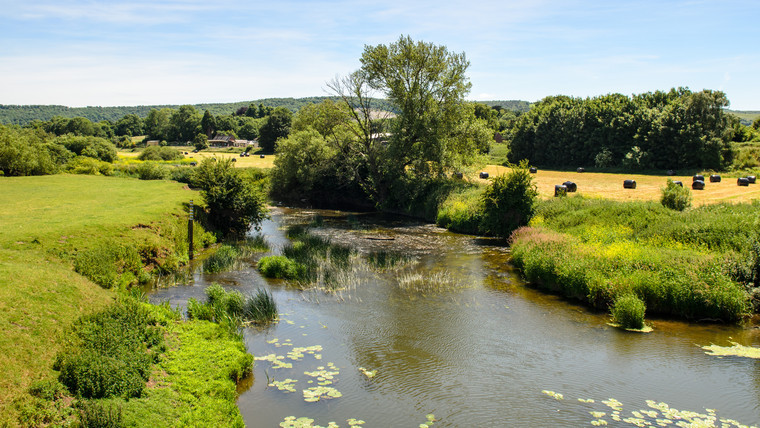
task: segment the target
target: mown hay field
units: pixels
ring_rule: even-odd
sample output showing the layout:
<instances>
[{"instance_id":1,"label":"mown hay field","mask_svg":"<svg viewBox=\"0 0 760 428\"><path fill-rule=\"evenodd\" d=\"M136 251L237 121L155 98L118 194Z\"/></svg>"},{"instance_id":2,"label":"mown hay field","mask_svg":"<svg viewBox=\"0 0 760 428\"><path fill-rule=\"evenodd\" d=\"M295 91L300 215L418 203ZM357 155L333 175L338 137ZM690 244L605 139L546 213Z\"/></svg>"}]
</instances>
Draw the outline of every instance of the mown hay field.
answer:
<instances>
[{"instance_id":1,"label":"mown hay field","mask_svg":"<svg viewBox=\"0 0 760 428\"><path fill-rule=\"evenodd\" d=\"M569 180L577 184L577 193L586 197L595 197L621 201L659 200L661 196L661 189L669 178L683 182L684 186L691 190L692 176L681 176L622 174L543 170L539 169L537 173L532 174L541 198L550 198L554 196L554 186ZM760 200L760 184L751 184L747 187L738 187L736 177L730 178L722 175L722 181L718 183L711 183L707 174L705 190L692 190L694 206L724 202L740 203L755 200ZM488 172L490 178L507 173L510 168L488 164L482 171ZM636 189L623 189L623 182L630 179L635 180L637 184ZM487 180L471 178L486 184Z\"/></svg>"}]
</instances>

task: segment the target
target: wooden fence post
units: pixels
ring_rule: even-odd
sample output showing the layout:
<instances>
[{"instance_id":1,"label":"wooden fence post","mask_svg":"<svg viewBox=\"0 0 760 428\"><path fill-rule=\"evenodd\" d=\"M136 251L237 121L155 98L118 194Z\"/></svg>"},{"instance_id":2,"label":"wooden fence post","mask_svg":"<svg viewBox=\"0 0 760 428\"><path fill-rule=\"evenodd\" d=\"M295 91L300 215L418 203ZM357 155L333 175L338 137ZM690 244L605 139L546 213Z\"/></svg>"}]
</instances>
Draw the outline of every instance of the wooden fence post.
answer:
<instances>
[{"instance_id":1,"label":"wooden fence post","mask_svg":"<svg viewBox=\"0 0 760 428\"><path fill-rule=\"evenodd\" d=\"M194 255L193 252L193 233L194 211L193 200L190 200L189 207L188 231L188 250L189 260L193 260Z\"/></svg>"}]
</instances>

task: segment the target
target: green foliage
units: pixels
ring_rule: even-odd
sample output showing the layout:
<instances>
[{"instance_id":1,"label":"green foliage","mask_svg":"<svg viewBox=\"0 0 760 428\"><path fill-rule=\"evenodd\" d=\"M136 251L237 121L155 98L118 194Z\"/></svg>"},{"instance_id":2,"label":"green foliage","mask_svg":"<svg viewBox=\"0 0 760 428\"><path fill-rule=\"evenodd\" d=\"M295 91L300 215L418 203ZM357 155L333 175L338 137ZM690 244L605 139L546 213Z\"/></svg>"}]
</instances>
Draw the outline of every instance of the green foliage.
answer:
<instances>
[{"instance_id":1,"label":"green foliage","mask_svg":"<svg viewBox=\"0 0 760 428\"><path fill-rule=\"evenodd\" d=\"M151 364L163 349L163 337L156 325L156 320L147 304L124 297L107 309L78 319L72 327L67 344L57 358L54 368L60 371L60 380L74 396L85 398L129 397L139 397L143 391L150 372Z\"/></svg>"},{"instance_id":2,"label":"green foliage","mask_svg":"<svg viewBox=\"0 0 760 428\"><path fill-rule=\"evenodd\" d=\"M441 205L437 213L436 220L437 225L456 232L472 234L480 234L483 220L483 197L484 187L474 186L457 191L451 193Z\"/></svg>"},{"instance_id":3,"label":"green foliage","mask_svg":"<svg viewBox=\"0 0 760 428\"><path fill-rule=\"evenodd\" d=\"M135 172L138 178L142 180L162 180L167 178L169 174L169 170L166 169L163 165L153 162L144 162L139 165L135 168Z\"/></svg>"},{"instance_id":4,"label":"green foliage","mask_svg":"<svg viewBox=\"0 0 760 428\"><path fill-rule=\"evenodd\" d=\"M278 139L287 137L290 131L292 120L292 112L284 107L277 107L271 113L259 129L259 145L265 152L272 153L275 151L275 144Z\"/></svg>"},{"instance_id":5,"label":"green foliage","mask_svg":"<svg viewBox=\"0 0 760 428\"><path fill-rule=\"evenodd\" d=\"M188 318L193 319L211 321L226 324L231 327L237 326L240 321L245 321L257 323L266 323L275 319L277 315L277 306L271 294L264 290L260 289L253 296L245 297L238 291L227 291L216 282L204 290L207 297L207 303L200 303L191 298L188 303Z\"/></svg>"},{"instance_id":6,"label":"green foliage","mask_svg":"<svg viewBox=\"0 0 760 428\"><path fill-rule=\"evenodd\" d=\"M232 159L206 158L196 169L193 182L200 188L205 200L208 213L207 217L210 224L225 235L242 236L253 226L257 228L266 215L265 199L263 189L254 182L234 169Z\"/></svg>"},{"instance_id":7,"label":"green foliage","mask_svg":"<svg viewBox=\"0 0 760 428\"><path fill-rule=\"evenodd\" d=\"M83 156L76 156L65 165L65 171L73 174L100 175L109 176L113 174L114 169L113 164L89 157Z\"/></svg>"},{"instance_id":8,"label":"green foliage","mask_svg":"<svg viewBox=\"0 0 760 428\"><path fill-rule=\"evenodd\" d=\"M84 400L79 402L79 420L81 428L119 428L123 426L123 418L121 406L108 405L95 401Z\"/></svg>"},{"instance_id":9,"label":"green foliage","mask_svg":"<svg viewBox=\"0 0 760 428\"><path fill-rule=\"evenodd\" d=\"M138 155L138 159L145 161L169 161L183 159L183 154L178 149L171 147L165 147L151 146L146 148Z\"/></svg>"},{"instance_id":10,"label":"green foliage","mask_svg":"<svg viewBox=\"0 0 760 428\"><path fill-rule=\"evenodd\" d=\"M662 194L661 199L661 203L664 207L679 211L683 211L691 205L692 194L690 190L686 187L676 185L671 179L668 179L665 187L661 189Z\"/></svg>"},{"instance_id":11,"label":"green foliage","mask_svg":"<svg viewBox=\"0 0 760 428\"><path fill-rule=\"evenodd\" d=\"M240 251L232 245L221 245L221 246L206 259L203 264L203 271L206 273L216 273L225 271L231 269L241 255Z\"/></svg>"},{"instance_id":12,"label":"green foliage","mask_svg":"<svg viewBox=\"0 0 760 428\"><path fill-rule=\"evenodd\" d=\"M266 278L297 279L302 268L297 262L285 256L280 255L263 257L258 263L258 269Z\"/></svg>"},{"instance_id":13,"label":"green foliage","mask_svg":"<svg viewBox=\"0 0 760 428\"><path fill-rule=\"evenodd\" d=\"M103 241L92 247L79 252L74 259L74 266L76 271L104 288L110 288L128 285L136 279L136 275L142 271L142 262L136 247L116 241Z\"/></svg>"},{"instance_id":14,"label":"green foliage","mask_svg":"<svg viewBox=\"0 0 760 428\"><path fill-rule=\"evenodd\" d=\"M628 169L673 169L696 168L719 170L730 165L732 158L731 141L733 137L735 120L723 109L729 103L723 92L706 90L694 93L684 87L666 92L646 93L629 97L619 94L612 94L587 99L558 96L547 97L537 103L515 122L509 158L513 163L526 158L536 165L562 167L585 165L596 165L602 167L624 167Z\"/></svg>"},{"instance_id":15,"label":"green foliage","mask_svg":"<svg viewBox=\"0 0 760 428\"><path fill-rule=\"evenodd\" d=\"M643 301L634 295L627 294L617 298L614 302L611 310L611 314L613 322L627 329L640 329L644 328L644 320L646 307Z\"/></svg>"},{"instance_id":16,"label":"green foliage","mask_svg":"<svg viewBox=\"0 0 760 428\"><path fill-rule=\"evenodd\" d=\"M748 315L751 309L747 290L752 286L753 244L758 217L757 204L717 205L704 206L683 212L668 209L657 203L623 203L574 197L553 199L540 203L532 223L535 227L519 229L512 237L511 252L513 260L529 281L541 287L588 302L591 306L602 309L613 303L617 296L633 294L642 299L650 312L677 316L689 319L718 319L735 322Z\"/></svg>"},{"instance_id":17,"label":"green foliage","mask_svg":"<svg viewBox=\"0 0 760 428\"><path fill-rule=\"evenodd\" d=\"M193 142L193 146L194 146L196 150L203 150L209 148L208 138L206 134L198 134L194 137Z\"/></svg>"},{"instance_id":18,"label":"green foliage","mask_svg":"<svg viewBox=\"0 0 760 428\"><path fill-rule=\"evenodd\" d=\"M254 295L246 300L244 305L243 312L244 318L256 323L265 323L275 319L277 316L277 307L273 297L270 293L262 289L258 289Z\"/></svg>"},{"instance_id":19,"label":"green foliage","mask_svg":"<svg viewBox=\"0 0 760 428\"><path fill-rule=\"evenodd\" d=\"M272 172L272 192L282 198L289 199L296 199L302 196L311 195L329 185L328 181L334 177L335 169L333 161L336 152L315 129L309 127L305 130L302 130L292 133L286 138L278 141L276 150L278 155L274 162L275 166Z\"/></svg>"},{"instance_id":20,"label":"green foliage","mask_svg":"<svg viewBox=\"0 0 760 428\"><path fill-rule=\"evenodd\" d=\"M501 237L506 238L519 227L528 223L533 215L538 194L536 187L533 183L533 177L529 172L528 161L523 161L518 165L514 165L509 173L494 178L483 194L483 229L486 233Z\"/></svg>"},{"instance_id":21,"label":"green foliage","mask_svg":"<svg viewBox=\"0 0 760 428\"><path fill-rule=\"evenodd\" d=\"M54 143L62 145L68 150L79 156L85 156L111 163L116 160L117 156L116 148L113 143L103 138L91 136L63 135L52 140Z\"/></svg>"},{"instance_id":22,"label":"green foliage","mask_svg":"<svg viewBox=\"0 0 760 428\"><path fill-rule=\"evenodd\" d=\"M56 173L61 165L67 161L73 155L62 146L52 143L46 143L47 137L38 131L17 129L0 125L0 170L4 176L48 175Z\"/></svg>"}]
</instances>

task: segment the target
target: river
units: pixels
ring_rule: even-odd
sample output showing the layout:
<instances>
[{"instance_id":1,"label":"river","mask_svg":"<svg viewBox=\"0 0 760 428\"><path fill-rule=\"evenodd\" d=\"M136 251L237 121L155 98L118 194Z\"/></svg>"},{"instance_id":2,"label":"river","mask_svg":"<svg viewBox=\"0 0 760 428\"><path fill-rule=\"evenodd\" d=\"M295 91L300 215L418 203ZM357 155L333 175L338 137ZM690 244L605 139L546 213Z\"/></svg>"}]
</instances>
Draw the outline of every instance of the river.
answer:
<instances>
[{"instance_id":1,"label":"river","mask_svg":"<svg viewBox=\"0 0 760 428\"><path fill-rule=\"evenodd\" d=\"M336 292L301 290L280 281L263 279L252 262L240 270L214 275L194 274L186 285L155 289L150 300L184 306L190 297L204 299L203 290L213 282L249 294L261 287L271 291L278 305L280 321L265 328L250 327L243 332L248 349L257 359L252 377L241 385L238 403L248 427L275 427L289 417L313 419L315 425L378 427L416 427L429 422L438 427L501 426L647 426L670 426L697 418L756 425L760 425L760 359L708 356L702 346L739 344L760 347L760 329L739 326L689 323L648 318L654 330L647 334L622 331L608 325L609 316L527 287L510 265L508 250L486 239L454 233L416 221L366 214L279 208L261 229L275 252L288 242L283 230L284 225L320 219L314 233L353 247L363 254L380 249L408 253L414 262L382 272L358 269L350 287ZM429 290L400 288L398 277L447 278L445 285ZM303 391L309 389L316 394L324 393L317 402L306 402ZM280 364L260 359L273 354L279 357Z\"/></svg>"}]
</instances>

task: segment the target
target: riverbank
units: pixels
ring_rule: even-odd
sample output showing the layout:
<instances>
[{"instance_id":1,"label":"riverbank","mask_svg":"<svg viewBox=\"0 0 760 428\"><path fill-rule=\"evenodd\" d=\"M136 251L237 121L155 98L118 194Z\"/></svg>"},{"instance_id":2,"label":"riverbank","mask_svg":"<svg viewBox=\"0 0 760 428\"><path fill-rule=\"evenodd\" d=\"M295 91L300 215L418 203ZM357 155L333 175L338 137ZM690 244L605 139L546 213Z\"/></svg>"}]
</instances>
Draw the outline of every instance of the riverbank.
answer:
<instances>
[{"instance_id":1,"label":"riverbank","mask_svg":"<svg viewBox=\"0 0 760 428\"><path fill-rule=\"evenodd\" d=\"M110 306L121 290L148 280L157 273L168 273L187 263L186 205L191 199L200 200L200 195L175 182L74 175L54 175L33 177L11 177L0 179L0 215L3 219L3 230L0 236L0 297L0 325L3 331L0 341L0 424L18 425L18 416L35 400L28 393L30 386L41 381L55 379L58 373L52 369L54 360L63 348L66 336L75 320ZM213 237L196 226L194 240L198 247L213 241Z\"/></svg>"},{"instance_id":2,"label":"riverbank","mask_svg":"<svg viewBox=\"0 0 760 428\"><path fill-rule=\"evenodd\" d=\"M512 259L528 281L541 288L579 300L597 309L606 310L618 297L633 294L646 303L647 313L665 315L695 321L700 320L738 322L757 312L760 258L760 237L757 232L760 221L760 203L708 205L682 212L667 209L654 202L623 202L577 197L566 197L541 202L529 227L520 229L511 236Z\"/></svg>"}]
</instances>

